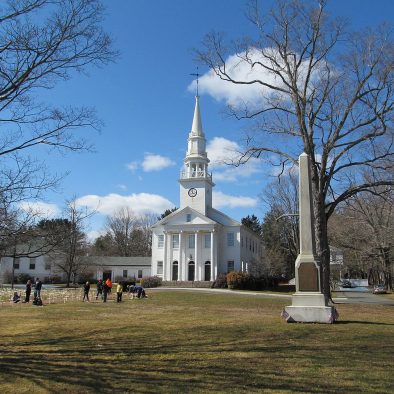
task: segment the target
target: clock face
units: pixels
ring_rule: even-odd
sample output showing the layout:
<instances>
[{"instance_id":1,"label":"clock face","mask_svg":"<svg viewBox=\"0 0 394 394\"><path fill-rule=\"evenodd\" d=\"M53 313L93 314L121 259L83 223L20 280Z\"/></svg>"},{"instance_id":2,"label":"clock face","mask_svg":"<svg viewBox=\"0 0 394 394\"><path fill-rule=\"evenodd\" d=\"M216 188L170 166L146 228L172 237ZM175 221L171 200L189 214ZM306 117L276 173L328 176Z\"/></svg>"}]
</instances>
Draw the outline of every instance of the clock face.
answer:
<instances>
[{"instance_id":1,"label":"clock face","mask_svg":"<svg viewBox=\"0 0 394 394\"><path fill-rule=\"evenodd\" d=\"M191 197L195 197L197 194L197 190L194 188L192 188L188 190L188 195Z\"/></svg>"}]
</instances>

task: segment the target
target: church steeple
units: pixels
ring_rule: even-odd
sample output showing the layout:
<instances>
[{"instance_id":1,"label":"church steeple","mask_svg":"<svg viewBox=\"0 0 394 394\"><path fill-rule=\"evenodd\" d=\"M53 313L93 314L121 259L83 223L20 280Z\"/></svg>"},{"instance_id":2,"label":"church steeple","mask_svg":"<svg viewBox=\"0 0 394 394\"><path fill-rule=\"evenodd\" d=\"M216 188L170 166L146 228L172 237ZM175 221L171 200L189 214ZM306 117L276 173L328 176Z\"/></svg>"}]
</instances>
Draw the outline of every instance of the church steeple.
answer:
<instances>
[{"instance_id":1,"label":"church steeple","mask_svg":"<svg viewBox=\"0 0 394 394\"><path fill-rule=\"evenodd\" d=\"M191 134L196 136L200 136L204 137L204 133L203 132L201 118L199 104L199 95L194 98L196 99L195 106L193 121L192 125Z\"/></svg>"},{"instance_id":2,"label":"church steeple","mask_svg":"<svg viewBox=\"0 0 394 394\"><path fill-rule=\"evenodd\" d=\"M188 136L188 147L184 161L184 167L179 181L181 185L180 207L190 206L205 214L208 208L212 206L212 194L211 190L214 185L212 181L212 176L208 171L208 165L209 161L206 150L206 141L202 126L199 102L199 96L195 96L195 106L191 131Z\"/></svg>"}]
</instances>

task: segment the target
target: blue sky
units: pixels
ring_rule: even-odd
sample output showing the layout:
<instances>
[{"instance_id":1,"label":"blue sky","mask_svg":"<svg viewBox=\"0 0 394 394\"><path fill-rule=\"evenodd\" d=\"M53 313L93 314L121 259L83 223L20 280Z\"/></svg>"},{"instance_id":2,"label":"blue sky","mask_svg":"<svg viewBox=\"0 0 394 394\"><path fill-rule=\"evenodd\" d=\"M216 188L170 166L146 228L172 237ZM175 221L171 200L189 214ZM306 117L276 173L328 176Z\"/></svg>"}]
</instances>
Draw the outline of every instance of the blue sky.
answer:
<instances>
[{"instance_id":1,"label":"blue sky","mask_svg":"<svg viewBox=\"0 0 394 394\"><path fill-rule=\"evenodd\" d=\"M93 106L104 123L101 134L85 130L86 136L95 146L95 152L63 155L51 154L45 160L50 169L57 174L69 172L56 193L48 193L44 202L50 205L53 216L59 216L65 200L76 196L91 208L99 211L90 224L89 231L95 234L102 230L106 215L126 204L138 214L149 210L158 215L167 208L179 205L179 189L178 178L187 147L187 137L191 127L194 107L193 77L189 74L197 71L192 49L198 47L205 34L214 30L225 32L230 38L247 34L250 28L244 16L245 2L240 0L202 0L198 1L176 0L122 0L105 0L106 11L105 28L113 37L115 47L121 54L115 63L101 69L90 69L88 74L75 74L70 81L59 83L54 90L45 93L44 99L62 104ZM275 179L273 169L255 161L250 166L233 169L226 166L211 166L215 183L214 206L237 220L249 214L256 214L259 218L263 217L265 209L258 197L265 185ZM203 90L200 101L202 120L211 160L221 156L227 148L237 148L245 125L222 115L227 93ZM371 1L363 0L331 1L329 8L333 13L346 17L355 28L377 24L394 17L394 3L390 0ZM199 72L204 73L209 71L200 66Z\"/></svg>"}]
</instances>

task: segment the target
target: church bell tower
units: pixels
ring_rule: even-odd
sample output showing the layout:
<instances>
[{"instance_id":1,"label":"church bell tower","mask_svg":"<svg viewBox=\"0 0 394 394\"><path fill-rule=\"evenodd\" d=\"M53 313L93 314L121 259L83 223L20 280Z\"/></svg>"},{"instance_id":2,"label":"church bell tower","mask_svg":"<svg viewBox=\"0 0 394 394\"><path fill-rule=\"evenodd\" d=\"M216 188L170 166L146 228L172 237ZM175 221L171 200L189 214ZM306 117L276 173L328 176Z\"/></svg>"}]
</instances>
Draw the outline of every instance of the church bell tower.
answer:
<instances>
[{"instance_id":1,"label":"church bell tower","mask_svg":"<svg viewBox=\"0 0 394 394\"><path fill-rule=\"evenodd\" d=\"M199 104L199 97L197 94L196 99L192 127L188 137L188 147L184 161L184 166L179 179L180 187L180 210L188 206L196 210L206 216L208 208L212 208L212 189L214 185L212 181L212 175L208 171L208 166L209 160L206 151L206 140L203 132Z\"/></svg>"}]
</instances>

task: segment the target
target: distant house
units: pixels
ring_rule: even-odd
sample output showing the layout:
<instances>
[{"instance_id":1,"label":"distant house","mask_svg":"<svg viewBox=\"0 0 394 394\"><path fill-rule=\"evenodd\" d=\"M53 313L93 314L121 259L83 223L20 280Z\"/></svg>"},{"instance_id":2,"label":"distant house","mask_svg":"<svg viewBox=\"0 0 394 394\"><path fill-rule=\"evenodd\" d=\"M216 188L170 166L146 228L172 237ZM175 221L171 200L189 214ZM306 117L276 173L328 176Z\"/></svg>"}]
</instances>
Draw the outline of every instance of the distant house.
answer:
<instances>
[{"instance_id":1,"label":"distant house","mask_svg":"<svg viewBox=\"0 0 394 394\"><path fill-rule=\"evenodd\" d=\"M151 275L151 257L135 257L101 256L88 256L83 258L83 265L84 277L89 277L90 273L92 279L102 279L111 278L112 281L124 280L132 278L140 279ZM39 255L35 257L24 257L16 258L14 262L14 277L17 278L19 274L24 274L28 275L32 278L40 278L43 282L61 281L65 281L65 273L55 266L55 259L49 255ZM9 283L11 278L13 259L12 257L4 257L0 259L0 283Z\"/></svg>"},{"instance_id":2,"label":"distant house","mask_svg":"<svg viewBox=\"0 0 394 394\"><path fill-rule=\"evenodd\" d=\"M90 256L85 258L89 266L95 269L95 279L105 279L109 278L113 281L125 280L132 278L140 279L151 275L151 257L132 257Z\"/></svg>"}]
</instances>

